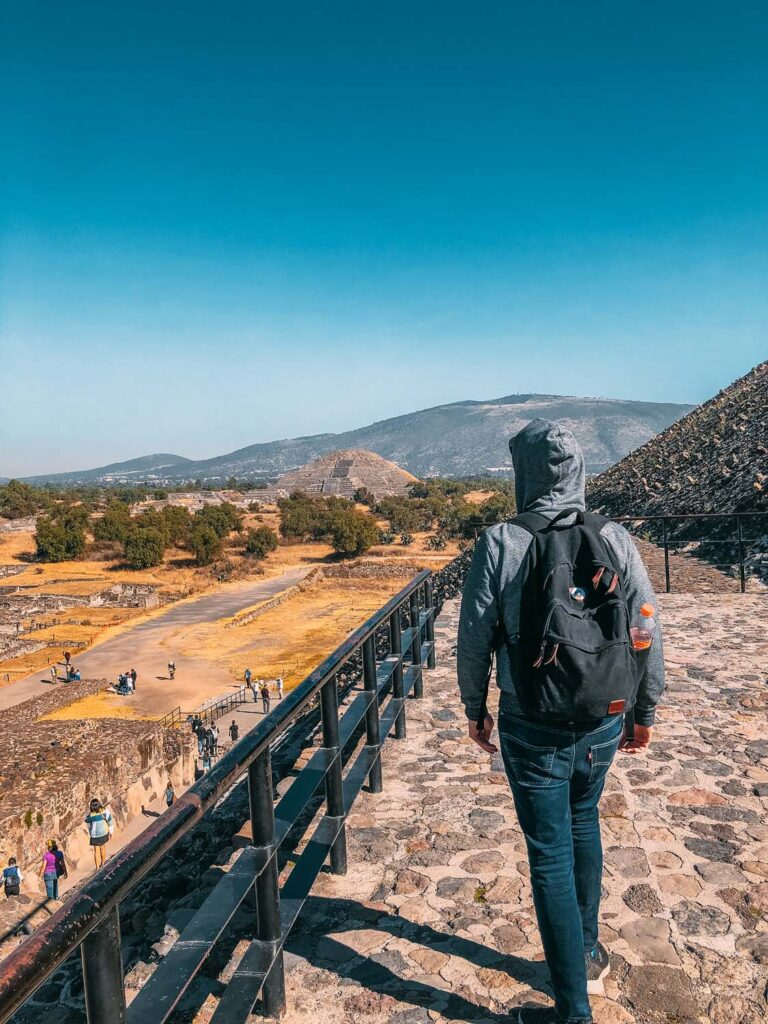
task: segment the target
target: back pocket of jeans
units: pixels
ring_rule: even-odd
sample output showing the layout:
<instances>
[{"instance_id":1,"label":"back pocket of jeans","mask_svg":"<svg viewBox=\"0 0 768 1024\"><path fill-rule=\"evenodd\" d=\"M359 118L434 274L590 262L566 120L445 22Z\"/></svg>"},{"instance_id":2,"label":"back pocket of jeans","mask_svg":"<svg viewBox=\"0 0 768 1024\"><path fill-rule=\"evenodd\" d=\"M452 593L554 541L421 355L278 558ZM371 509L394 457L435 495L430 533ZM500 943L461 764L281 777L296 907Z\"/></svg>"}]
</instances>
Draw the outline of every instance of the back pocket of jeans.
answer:
<instances>
[{"instance_id":1,"label":"back pocket of jeans","mask_svg":"<svg viewBox=\"0 0 768 1024\"><path fill-rule=\"evenodd\" d=\"M557 748L552 746L541 747L527 743L508 733L500 733L501 751L506 768L511 780L520 785L530 787L545 787L551 783L554 760Z\"/></svg>"}]
</instances>

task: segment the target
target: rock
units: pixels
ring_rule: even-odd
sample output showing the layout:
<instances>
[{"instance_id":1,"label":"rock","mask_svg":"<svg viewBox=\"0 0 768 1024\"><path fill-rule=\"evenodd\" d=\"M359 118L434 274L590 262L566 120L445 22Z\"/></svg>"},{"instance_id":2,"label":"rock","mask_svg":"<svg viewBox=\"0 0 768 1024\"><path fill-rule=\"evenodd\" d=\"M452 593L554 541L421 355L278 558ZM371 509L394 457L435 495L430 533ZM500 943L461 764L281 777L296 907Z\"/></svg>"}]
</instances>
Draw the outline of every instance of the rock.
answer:
<instances>
[{"instance_id":1,"label":"rock","mask_svg":"<svg viewBox=\"0 0 768 1024\"><path fill-rule=\"evenodd\" d=\"M752 932L738 937L736 941L736 947L737 951L751 956L756 962L764 965L768 964L768 933L762 933Z\"/></svg>"},{"instance_id":2,"label":"rock","mask_svg":"<svg viewBox=\"0 0 768 1024\"><path fill-rule=\"evenodd\" d=\"M397 876L393 889L394 892L399 895L410 895L424 892L428 887L430 883L429 878L407 868L400 871Z\"/></svg>"},{"instance_id":3,"label":"rock","mask_svg":"<svg viewBox=\"0 0 768 1024\"><path fill-rule=\"evenodd\" d=\"M136 990L140 990L156 969L156 965L138 961L130 969L125 975L124 981L126 989Z\"/></svg>"},{"instance_id":4,"label":"rock","mask_svg":"<svg viewBox=\"0 0 768 1024\"><path fill-rule=\"evenodd\" d=\"M653 888L644 882L629 887L624 893L622 897L624 903L637 914L647 916L659 913L663 910L662 904Z\"/></svg>"},{"instance_id":5,"label":"rock","mask_svg":"<svg viewBox=\"0 0 768 1024\"><path fill-rule=\"evenodd\" d=\"M675 870L681 867L683 862L681 858L670 851L664 850L651 852L648 856L651 864L658 869Z\"/></svg>"},{"instance_id":6,"label":"rock","mask_svg":"<svg viewBox=\"0 0 768 1024\"><path fill-rule=\"evenodd\" d=\"M698 879L690 875L679 873L664 875L659 878L658 882L660 890L674 896L681 896L691 899L695 898L701 890L702 886Z\"/></svg>"},{"instance_id":7,"label":"rock","mask_svg":"<svg viewBox=\"0 0 768 1024\"><path fill-rule=\"evenodd\" d=\"M723 863L732 863L739 848L737 844L720 840L698 839L685 839L684 844L689 851L708 860Z\"/></svg>"},{"instance_id":8,"label":"rock","mask_svg":"<svg viewBox=\"0 0 768 1024\"><path fill-rule=\"evenodd\" d=\"M409 958L421 967L425 974L438 974L441 969L447 964L449 957L444 953L425 947L419 947L408 953Z\"/></svg>"},{"instance_id":9,"label":"rock","mask_svg":"<svg viewBox=\"0 0 768 1024\"><path fill-rule=\"evenodd\" d=\"M516 925L506 924L497 928L492 931L492 940L495 947L501 952L506 954L511 953L525 945L527 941L525 935Z\"/></svg>"},{"instance_id":10,"label":"rock","mask_svg":"<svg viewBox=\"0 0 768 1024\"><path fill-rule=\"evenodd\" d=\"M512 878L501 876L487 889L485 896L488 903L500 903L504 904L517 902L520 893L522 889L522 880L518 877Z\"/></svg>"},{"instance_id":11,"label":"rock","mask_svg":"<svg viewBox=\"0 0 768 1024\"><path fill-rule=\"evenodd\" d=\"M628 805L625 796L620 792L614 792L612 793L607 793L602 799L600 806L601 815L606 818L613 817L623 818L627 816L628 812Z\"/></svg>"},{"instance_id":12,"label":"rock","mask_svg":"<svg viewBox=\"0 0 768 1024\"><path fill-rule=\"evenodd\" d=\"M696 872L709 884L724 886L735 885L746 882L746 878L736 866L731 864L707 861L702 863L698 863L694 865Z\"/></svg>"},{"instance_id":13,"label":"rock","mask_svg":"<svg viewBox=\"0 0 768 1024\"><path fill-rule=\"evenodd\" d=\"M480 880L476 878L454 878L448 877L440 880L437 884L436 890L437 896L443 899L449 899L473 901L478 890L481 886Z\"/></svg>"},{"instance_id":14,"label":"rock","mask_svg":"<svg viewBox=\"0 0 768 1024\"><path fill-rule=\"evenodd\" d=\"M648 918L637 918L622 926L620 933L631 949L645 961L675 965L680 963L679 957L670 940L670 926L668 921L655 917Z\"/></svg>"},{"instance_id":15,"label":"rock","mask_svg":"<svg viewBox=\"0 0 768 1024\"><path fill-rule=\"evenodd\" d=\"M613 875L629 879L646 877L651 873L645 853L641 848L612 846L605 851L605 862Z\"/></svg>"},{"instance_id":16,"label":"rock","mask_svg":"<svg viewBox=\"0 0 768 1024\"><path fill-rule=\"evenodd\" d=\"M699 788L690 788L671 794L668 798L668 803L675 806L725 806L729 803L723 796L707 790Z\"/></svg>"},{"instance_id":17,"label":"rock","mask_svg":"<svg viewBox=\"0 0 768 1024\"><path fill-rule=\"evenodd\" d=\"M505 859L499 851L489 850L484 852L475 854L465 859L460 865L462 869L469 874L496 874L498 870L503 867L505 863Z\"/></svg>"},{"instance_id":18,"label":"rock","mask_svg":"<svg viewBox=\"0 0 768 1024\"><path fill-rule=\"evenodd\" d=\"M500 813L482 808L476 808L469 814L469 823L480 835L487 836L491 836L500 828L504 825L505 821L504 817Z\"/></svg>"},{"instance_id":19,"label":"rock","mask_svg":"<svg viewBox=\"0 0 768 1024\"><path fill-rule=\"evenodd\" d=\"M688 901L683 901L672 909L672 915L680 931L686 935L701 935L714 936L725 935L730 931L731 925L730 919L727 914L715 907L695 904Z\"/></svg>"},{"instance_id":20,"label":"rock","mask_svg":"<svg viewBox=\"0 0 768 1024\"><path fill-rule=\"evenodd\" d=\"M592 1008L594 1020L594 1024L635 1024L635 1018L620 1004L609 999L600 997L594 997L590 1000Z\"/></svg>"},{"instance_id":21,"label":"rock","mask_svg":"<svg viewBox=\"0 0 768 1024\"><path fill-rule=\"evenodd\" d=\"M633 1006L642 1011L658 1012L667 1016L676 1015L683 1018L698 1016L698 1008L688 976L681 970L677 970L667 966L651 966L629 967L624 986L624 995Z\"/></svg>"},{"instance_id":22,"label":"rock","mask_svg":"<svg viewBox=\"0 0 768 1024\"><path fill-rule=\"evenodd\" d=\"M336 942L347 948L347 955L351 956L349 949L360 955L366 955L373 951L379 950L391 939L388 933L379 930L363 928L331 933L326 938L332 942ZM329 959L336 959L336 957L329 957Z\"/></svg>"},{"instance_id":23,"label":"rock","mask_svg":"<svg viewBox=\"0 0 768 1024\"><path fill-rule=\"evenodd\" d=\"M720 1024L764 1024L765 1020L764 1011L740 995L724 994L716 996L709 1005L707 1012L711 1020Z\"/></svg>"}]
</instances>

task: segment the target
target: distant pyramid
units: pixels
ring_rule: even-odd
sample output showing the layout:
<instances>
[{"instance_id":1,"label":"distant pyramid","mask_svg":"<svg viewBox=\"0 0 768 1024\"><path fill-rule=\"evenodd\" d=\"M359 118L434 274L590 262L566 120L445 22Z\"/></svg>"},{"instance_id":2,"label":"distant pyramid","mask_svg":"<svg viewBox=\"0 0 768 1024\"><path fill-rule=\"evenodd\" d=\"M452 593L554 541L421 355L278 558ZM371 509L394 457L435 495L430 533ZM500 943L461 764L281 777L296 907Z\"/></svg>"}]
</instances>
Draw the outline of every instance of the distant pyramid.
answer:
<instances>
[{"instance_id":1,"label":"distant pyramid","mask_svg":"<svg viewBox=\"0 0 768 1024\"><path fill-rule=\"evenodd\" d=\"M357 490L365 488L378 499L387 496L406 494L409 486L418 482L417 478L393 463L372 452L366 450L348 449L330 453L280 477L273 489L288 492L302 491L311 494L352 498Z\"/></svg>"}]
</instances>

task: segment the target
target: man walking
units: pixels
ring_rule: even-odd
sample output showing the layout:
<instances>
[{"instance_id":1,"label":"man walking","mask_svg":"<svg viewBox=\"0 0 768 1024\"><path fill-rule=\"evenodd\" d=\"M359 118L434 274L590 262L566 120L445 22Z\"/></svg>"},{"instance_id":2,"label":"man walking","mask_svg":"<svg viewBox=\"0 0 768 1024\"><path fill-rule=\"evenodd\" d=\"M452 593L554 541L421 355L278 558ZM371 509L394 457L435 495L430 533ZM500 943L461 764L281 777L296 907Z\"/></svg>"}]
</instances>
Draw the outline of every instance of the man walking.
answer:
<instances>
[{"instance_id":1,"label":"man walking","mask_svg":"<svg viewBox=\"0 0 768 1024\"><path fill-rule=\"evenodd\" d=\"M228 731L232 745L238 740L239 736L239 728L235 720L233 719L230 726Z\"/></svg>"},{"instance_id":2,"label":"man walking","mask_svg":"<svg viewBox=\"0 0 768 1024\"><path fill-rule=\"evenodd\" d=\"M265 680L260 680L260 693L262 700L264 716L270 713L271 696L268 684Z\"/></svg>"},{"instance_id":3,"label":"man walking","mask_svg":"<svg viewBox=\"0 0 768 1024\"><path fill-rule=\"evenodd\" d=\"M603 861L597 808L607 772L618 748L631 755L650 744L655 707L665 686L660 634L642 654L631 649L629 625L644 604L657 605L645 568L628 533L620 526L585 512L583 455L573 434L554 423L536 418L510 442L519 517L488 529L477 543L463 593L458 642L458 679L471 739L491 754L497 749L490 741L494 723L485 706L494 652L499 689L499 742L520 825L526 838L538 925L555 995L555 1011L540 1007L520 1008L511 1020L518 1024L592 1024L588 994L599 994L610 968L607 952L597 939ZM634 707L634 730L625 716Z\"/></svg>"},{"instance_id":4,"label":"man walking","mask_svg":"<svg viewBox=\"0 0 768 1024\"><path fill-rule=\"evenodd\" d=\"M277 695L279 700L283 700L284 685L284 681L282 675L278 675L276 682Z\"/></svg>"}]
</instances>

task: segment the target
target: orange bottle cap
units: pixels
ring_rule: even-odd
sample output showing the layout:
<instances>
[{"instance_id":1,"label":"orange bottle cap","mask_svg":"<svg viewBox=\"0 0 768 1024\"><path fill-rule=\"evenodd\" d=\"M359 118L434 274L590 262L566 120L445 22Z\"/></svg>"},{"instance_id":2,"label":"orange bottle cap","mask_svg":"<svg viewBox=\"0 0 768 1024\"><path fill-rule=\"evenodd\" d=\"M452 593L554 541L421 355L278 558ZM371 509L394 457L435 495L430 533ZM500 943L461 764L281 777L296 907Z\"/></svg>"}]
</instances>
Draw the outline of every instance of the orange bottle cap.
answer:
<instances>
[{"instance_id":1,"label":"orange bottle cap","mask_svg":"<svg viewBox=\"0 0 768 1024\"><path fill-rule=\"evenodd\" d=\"M652 617L655 613L655 608L651 603L646 603L641 606L640 611L641 614L646 617Z\"/></svg>"}]
</instances>

